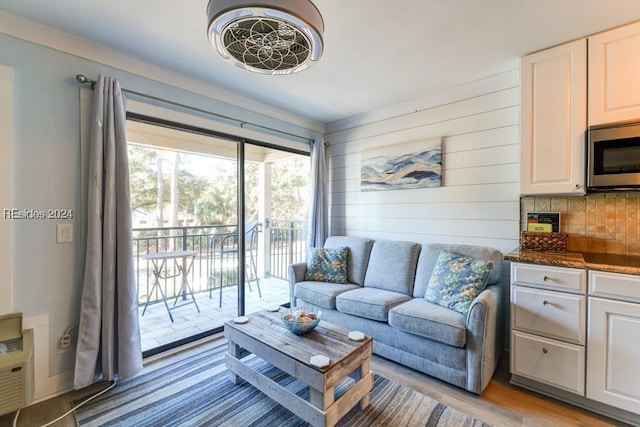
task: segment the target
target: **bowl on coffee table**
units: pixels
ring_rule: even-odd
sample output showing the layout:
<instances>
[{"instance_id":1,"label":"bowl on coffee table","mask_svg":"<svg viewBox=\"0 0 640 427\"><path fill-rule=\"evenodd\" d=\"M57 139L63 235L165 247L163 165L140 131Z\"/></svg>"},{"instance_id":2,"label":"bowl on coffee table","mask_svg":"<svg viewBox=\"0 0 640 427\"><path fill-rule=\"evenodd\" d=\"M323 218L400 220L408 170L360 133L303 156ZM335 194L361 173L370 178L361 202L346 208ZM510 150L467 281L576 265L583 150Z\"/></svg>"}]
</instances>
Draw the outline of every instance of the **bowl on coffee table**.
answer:
<instances>
[{"instance_id":1,"label":"bowl on coffee table","mask_svg":"<svg viewBox=\"0 0 640 427\"><path fill-rule=\"evenodd\" d=\"M291 332L297 335L302 335L312 331L319 323L322 315L322 311L311 307L294 307L287 309L282 309L280 313L281 320L286 328Z\"/></svg>"}]
</instances>

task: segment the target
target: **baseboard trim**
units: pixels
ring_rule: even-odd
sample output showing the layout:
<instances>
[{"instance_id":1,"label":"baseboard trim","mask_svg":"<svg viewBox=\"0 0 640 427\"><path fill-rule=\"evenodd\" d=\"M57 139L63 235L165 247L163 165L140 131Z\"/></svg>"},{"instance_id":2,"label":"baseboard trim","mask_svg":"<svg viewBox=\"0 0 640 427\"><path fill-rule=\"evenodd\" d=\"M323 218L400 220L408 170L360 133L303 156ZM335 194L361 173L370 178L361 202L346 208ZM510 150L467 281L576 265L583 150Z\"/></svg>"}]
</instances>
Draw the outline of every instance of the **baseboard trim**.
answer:
<instances>
[{"instance_id":1,"label":"baseboard trim","mask_svg":"<svg viewBox=\"0 0 640 427\"><path fill-rule=\"evenodd\" d=\"M67 371L60 374L43 379L35 380L34 401L31 403L36 403L67 393L73 389L73 381L74 371Z\"/></svg>"}]
</instances>

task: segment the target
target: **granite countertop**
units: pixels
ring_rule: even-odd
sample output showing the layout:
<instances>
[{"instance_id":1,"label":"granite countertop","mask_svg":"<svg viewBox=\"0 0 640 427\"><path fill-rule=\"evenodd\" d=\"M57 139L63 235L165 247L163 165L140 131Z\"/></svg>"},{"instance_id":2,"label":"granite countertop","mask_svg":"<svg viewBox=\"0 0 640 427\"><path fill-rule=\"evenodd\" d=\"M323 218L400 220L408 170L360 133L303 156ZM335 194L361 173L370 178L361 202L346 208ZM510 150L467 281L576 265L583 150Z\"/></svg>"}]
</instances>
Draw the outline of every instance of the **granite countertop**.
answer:
<instances>
[{"instance_id":1,"label":"granite countertop","mask_svg":"<svg viewBox=\"0 0 640 427\"><path fill-rule=\"evenodd\" d=\"M504 256L504 260L519 262L573 268L578 268L610 272L636 275L640 275L640 256L635 256L620 254L590 253L570 252L548 252L516 249Z\"/></svg>"}]
</instances>

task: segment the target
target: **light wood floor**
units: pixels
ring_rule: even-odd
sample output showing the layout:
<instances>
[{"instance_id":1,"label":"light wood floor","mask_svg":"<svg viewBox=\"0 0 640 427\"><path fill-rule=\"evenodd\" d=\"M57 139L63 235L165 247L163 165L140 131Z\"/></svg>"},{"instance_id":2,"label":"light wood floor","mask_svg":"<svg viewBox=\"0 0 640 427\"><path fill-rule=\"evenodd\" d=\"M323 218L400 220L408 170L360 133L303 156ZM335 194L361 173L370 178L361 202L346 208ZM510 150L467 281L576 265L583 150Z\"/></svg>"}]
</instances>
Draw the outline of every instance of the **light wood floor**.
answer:
<instances>
[{"instance_id":1,"label":"light wood floor","mask_svg":"<svg viewBox=\"0 0 640 427\"><path fill-rule=\"evenodd\" d=\"M497 426L521 426L525 427L540 426L548 427L583 426L605 427L610 426L628 426L626 424L541 395L509 384L509 354L505 353L493 378L480 397L476 395L383 358L373 355L371 368L374 372L419 391L423 394L490 424Z\"/></svg>"},{"instance_id":2,"label":"light wood floor","mask_svg":"<svg viewBox=\"0 0 640 427\"><path fill-rule=\"evenodd\" d=\"M574 426L624 426L625 424L573 406L543 396L509 384L508 361L508 354L505 354L494 377L481 396L471 393L377 356L372 357L371 368L374 372L419 391L432 398L493 425L500 426L547 426L551 427ZM71 408L73 400L87 394L88 390L72 392L31 406L21 411L17 426L32 427L40 426L56 418ZM76 427L75 417L71 415L60 422L54 424L55 427ZM11 427L14 413L0 417L0 427Z\"/></svg>"}]
</instances>

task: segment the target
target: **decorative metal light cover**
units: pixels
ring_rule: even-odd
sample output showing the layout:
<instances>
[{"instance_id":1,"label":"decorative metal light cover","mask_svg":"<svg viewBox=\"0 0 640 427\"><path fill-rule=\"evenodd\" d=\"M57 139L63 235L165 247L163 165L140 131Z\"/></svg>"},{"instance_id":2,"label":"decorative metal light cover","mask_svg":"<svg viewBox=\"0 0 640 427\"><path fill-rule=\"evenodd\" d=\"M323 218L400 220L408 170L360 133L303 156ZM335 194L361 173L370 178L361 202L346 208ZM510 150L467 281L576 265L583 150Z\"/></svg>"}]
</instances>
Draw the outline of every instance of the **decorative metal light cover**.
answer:
<instances>
[{"instance_id":1,"label":"decorative metal light cover","mask_svg":"<svg viewBox=\"0 0 640 427\"><path fill-rule=\"evenodd\" d=\"M207 8L208 20L208 35L210 43L225 60L244 69L263 74L290 74L306 69L321 57L323 50L323 39L324 23L319 11L310 0L271 0L253 1L231 0L210 0Z\"/></svg>"}]
</instances>

